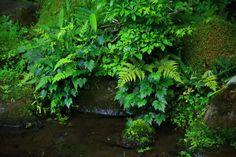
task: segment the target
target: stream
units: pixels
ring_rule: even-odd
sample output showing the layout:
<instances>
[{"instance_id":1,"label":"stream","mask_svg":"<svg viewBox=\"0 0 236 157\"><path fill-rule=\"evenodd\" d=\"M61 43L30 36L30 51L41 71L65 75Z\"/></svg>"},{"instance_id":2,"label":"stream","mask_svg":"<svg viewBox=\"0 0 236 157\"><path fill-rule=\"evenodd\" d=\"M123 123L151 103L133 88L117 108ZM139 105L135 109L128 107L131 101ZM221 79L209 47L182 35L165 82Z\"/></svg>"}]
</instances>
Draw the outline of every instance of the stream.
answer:
<instances>
[{"instance_id":1,"label":"stream","mask_svg":"<svg viewBox=\"0 0 236 157\"><path fill-rule=\"evenodd\" d=\"M111 117L89 114L75 114L67 125L61 125L57 122L53 120L46 120L43 124L42 128L35 130L34 129L0 128L0 157L177 157L181 148L176 145L180 136L181 138L182 132L175 130L171 125L165 125L159 128L156 135L157 139L153 147L152 151L142 154L137 153L135 150L124 148L116 144L116 142L120 137L120 133L122 132L126 119L119 117ZM209 153L202 155L195 155L195 157L236 157L236 152L231 150L224 150L219 152Z\"/></svg>"}]
</instances>

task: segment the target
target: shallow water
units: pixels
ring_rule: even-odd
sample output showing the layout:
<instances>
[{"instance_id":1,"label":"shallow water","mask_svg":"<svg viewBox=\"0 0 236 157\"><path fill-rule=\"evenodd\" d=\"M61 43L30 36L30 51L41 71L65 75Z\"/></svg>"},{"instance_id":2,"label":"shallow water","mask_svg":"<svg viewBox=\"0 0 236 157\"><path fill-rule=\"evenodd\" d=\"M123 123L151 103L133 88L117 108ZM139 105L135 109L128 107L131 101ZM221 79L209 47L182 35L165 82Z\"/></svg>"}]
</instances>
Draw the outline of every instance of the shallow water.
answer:
<instances>
[{"instance_id":1,"label":"shallow water","mask_svg":"<svg viewBox=\"0 0 236 157\"><path fill-rule=\"evenodd\" d=\"M181 133L170 126L164 126L158 130L156 143L154 145L152 151L145 154L139 154L134 150L124 148L119 145L117 145L115 141L117 141L126 121L125 118L110 118L102 116L92 115L80 114L73 117L68 125L66 126L61 125L54 121L45 121L44 127L38 130L27 130L27 132L20 130L13 130L10 132L1 128L0 143L0 157L177 157L180 149L176 144ZM210 154L205 157L236 157L236 152L231 152L227 155L218 153L219 154Z\"/></svg>"}]
</instances>

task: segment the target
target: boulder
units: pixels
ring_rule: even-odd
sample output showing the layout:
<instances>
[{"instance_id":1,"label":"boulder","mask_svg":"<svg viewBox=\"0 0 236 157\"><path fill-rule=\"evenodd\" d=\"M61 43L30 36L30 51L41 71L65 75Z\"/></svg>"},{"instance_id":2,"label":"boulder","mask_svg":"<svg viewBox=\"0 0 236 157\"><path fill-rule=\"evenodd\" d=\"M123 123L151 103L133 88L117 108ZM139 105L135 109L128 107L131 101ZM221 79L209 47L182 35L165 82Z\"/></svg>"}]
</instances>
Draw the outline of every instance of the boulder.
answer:
<instances>
[{"instance_id":1,"label":"boulder","mask_svg":"<svg viewBox=\"0 0 236 157\"><path fill-rule=\"evenodd\" d=\"M236 127L236 76L235 76L227 83L226 87L221 90L212 100L210 104L204 117L204 120L207 125L211 127L224 127L231 128Z\"/></svg>"},{"instance_id":2,"label":"boulder","mask_svg":"<svg viewBox=\"0 0 236 157\"><path fill-rule=\"evenodd\" d=\"M121 116L125 115L122 109L117 102L114 101L115 96L116 92L116 82L114 79L107 77L96 77L89 79L89 80L85 88L80 92L78 97L77 99L77 103L79 107L79 111L83 112L92 113L110 116Z\"/></svg>"},{"instance_id":3,"label":"boulder","mask_svg":"<svg viewBox=\"0 0 236 157\"><path fill-rule=\"evenodd\" d=\"M7 15L11 17L15 20L20 22L21 24L26 25L31 25L37 21L37 16L36 14L39 7L39 5L31 2L18 0L1 0L0 3L0 15Z\"/></svg>"}]
</instances>

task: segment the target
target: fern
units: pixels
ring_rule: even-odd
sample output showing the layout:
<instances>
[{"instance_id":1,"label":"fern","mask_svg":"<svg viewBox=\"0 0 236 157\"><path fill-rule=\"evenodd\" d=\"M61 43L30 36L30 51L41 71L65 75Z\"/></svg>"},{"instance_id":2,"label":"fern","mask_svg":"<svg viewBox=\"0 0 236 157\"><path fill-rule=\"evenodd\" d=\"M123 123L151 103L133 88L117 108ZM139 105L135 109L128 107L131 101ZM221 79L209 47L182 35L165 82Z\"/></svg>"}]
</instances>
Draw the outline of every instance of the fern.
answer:
<instances>
[{"instance_id":1,"label":"fern","mask_svg":"<svg viewBox=\"0 0 236 157\"><path fill-rule=\"evenodd\" d=\"M215 76L212 72L212 71L209 70L207 71L203 74L201 81L200 79L200 82L203 82L206 87L208 87L214 91L216 91L216 90L218 86L218 84L216 80L217 80L216 74Z\"/></svg>"},{"instance_id":2,"label":"fern","mask_svg":"<svg viewBox=\"0 0 236 157\"><path fill-rule=\"evenodd\" d=\"M52 84L54 84L54 83L59 81L62 80L63 80L71 76L77 72L71 67L66 67L68 68L64 71L55 75L52 80Z\"/></svg>"},{"instance_id":3,"label":"fern","mask_svg":"<svg viewBox=\"0 0 236 157\"><path fill-rule=\"evenodd\" d=\"M174 80L182 83L180 72L178 70L179 66L178 68L178 64L177 62L172 60L167 60L169 59L165 58L164 59L163 58L159 64L159 69L158 69L161 74L162 72L162 76L165 78L170 78L174 79Z\"/></svg>"},{"instance_id":4,"label":"fern","mask_svg":"<svg viewBox=\"0 0 236 157\"><path fill-rule=\"evenodd\" d=\"M125 83L129 82L136 81L137 77L139 80L143 80L145 77L145 73L142 69L142 66L140 65L137 66L130 63L124 63L124 67L118 72L119 77L118 84L118 88L123 86Z\"/></svg>"},{"instance_id":5,"label":"fern","mask_svg":"<svg viewBox=\"0 0 236 157\"><path fill-rule=\"evenodd\" d=\"M134 60L132 60L134 64L128 63L123 64L124 66L118 73L119 77L118 84L118 88L123 86L125 83L130 82L135 82L137 79L142 80L145 78L145 72L153 73L153 69L156 68L158 68L158 72L165 78L170 78L182 83L180 72L177 70L179 69L178 64L177 62L172 60L168 60L168 58L163 58L159 63L151 64L147 64L141 63L141 64Z\"/></svg>"},{"instance_id":6,"label":"fern","mask_svg":"<svg viewBox=\"0 0 236 157\"><path fill-rule=\"evenodd\" d=\"M56 64L54 68L54 70L55 70L61 66L65 64L73 62L72 61L72 60L68 58L63 58L59 60Z\"/></svg>"},{"instance_id":7,"label":"fern","mask_svg":"<svg viewBox=\"0 0 236 157\"><path fill-rule=\"evenodd\" d=\"M44 76L46 77L42 77L36 87L35 91L36 91L43 87L48 83L51 82L52 77L50 76Z\"/></svg>"}]
</instances>

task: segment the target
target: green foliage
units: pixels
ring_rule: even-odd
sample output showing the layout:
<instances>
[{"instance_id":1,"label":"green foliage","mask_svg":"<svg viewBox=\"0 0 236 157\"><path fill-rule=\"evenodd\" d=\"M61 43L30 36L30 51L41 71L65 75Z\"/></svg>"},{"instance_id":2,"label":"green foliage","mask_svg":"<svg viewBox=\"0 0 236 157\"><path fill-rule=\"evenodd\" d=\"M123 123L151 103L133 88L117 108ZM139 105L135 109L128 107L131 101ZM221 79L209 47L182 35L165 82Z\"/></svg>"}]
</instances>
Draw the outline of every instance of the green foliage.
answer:
<instances>
[{"instance_id":1,"label":"green foliage","mask_svg":"<svg viewBox=\"0 0 236 157\"><path fill-rule=\"evenodd\" d=\"M15 67L15 66L19 59L21 54L17 51L17 47L23 38L23 35L27 33L27 29L23 27L21 27L18 23L14 23L9 17L5 16L0 16L0 30L1 34L0 39L0 67L3 68L10 68Z\"/></svg>"},{"instance_id":2,"label":"green foliage","mask_svg":"<svg viewBox=\"0 0 236 157\"><path fill-rule=\"evenodd\" d=\"M5 16L0 16L0 30L1 34L0 39L0 100L3 101L15 101L21 99L25 99L21 97L29 98L29 93L27 92L28 88L28 87L23 86L19 86L19 79L21 75L20 73L21 71L21 66L17 63L20 59L22 54L18 52L17 46L19 46L22 40L25 40L24 37L28 31L26 28L21 26L17 23L12 21L9 17ZM25 92L20 92L20 90L24 91Z\"/></svg>"},{"instance_id":3,"label":"green foliage","mask_svg":"<svg viewBox=\"0 0 236 157\"><path fill-rule=\"evenodd\" d=\"M185 35L191 32L190 28L182 25L178 25L174 23L174 21L170 15L175 11L171 9L176 4L166 0L156 1L144 1L136 0L131 2L126 0L121 3L115 0L111 0L109 6L105 6L105 23L109 23L104 29L105 32L110 34L107 44L109 51L102 61L101 68L107 75L113 76L124 67L121 65L124 63L128 63L132 60L136 59L139 63L142 59L147 64L152 63L154 58L163 55L168 54L167 50L175 44L181 38Z\"/></svg>"},{"instance_id":4,"label":"green foliage","mask_svg":"<svg viewBox=\"0 0 236 157\"><path fill-rule=\"evenodd\" d=\"M131 112L136 110L148 123L152 124L156 123L160 125L165 119L165 111L167 104L167 91L170 86L173 85L174 81L180 81L180 74L178 71L178 67L175 61L168 60L165 58L158 63L151 65L146 65L140 66L144 69L148 69L143 67L148 67L149 71L142 70L142 73L146 72L147 73L143 76L139 78L142 80L134 82L130 84L123 83L128 80L135 81L137 70L136 71L133 69L128 72L124 70L121 71L122 75L125 72L124 77L128 76L127 80L123 79L122 82L123 86L120 86L116 95L116 98L124 108L126 110ZM134 65L128 64L132 68L136 68Z\"/></svg>"},{"instance_id":5,"label":"green foliage","mask_svg":"<svg viewBox=\"0 0 236 157\"><path fill-rule=\"evenodd\" d=\"M123 141L128 145L130 145L134 147L138 147L139 148L138 150L140 153L151 149L147 146L150 146L152 144L154 139L153 138L155 131L148 123L141 119L137 119L135 120L129 120L126 124L123 134Z\"/></svg>"},{"instance_id":6,"label":"green foliage","mask_svg":"<svg viewBox=\"0 0 236 157\"><path fill-rule=\"evenodd\" d=\"M122 87L125 83L134 81L134 82L136 81L136 77L140 78L139 79L139 80L143 80L145 77L145 72L140 68L142 68L141 65L135 65L128 63L124 63L124 67L118 72L119 78L118 83L118 87Z\"/></svg>"},{"instance_id":7,"label":"green foliage","mask_svg":"<svg viewBox=\"0 0 236 157\"><path fill-rule=\"evenodd\" d=\"M164 77L165 78L171 78L178 82L181 82L180 72L179 74L178 70L178 66L176 61L170 60L169 61L167 57L158 62L153 63L155 64L144 64L144 62L139 63L135 60L133 60L134 64L128 63L123 63L123 67L118 71L119 78L118 83L118 87L122 87L125 83L130 82L135 82L137 77L141 81L142 80L145 78L145 72L147 72L152 73L154 69L158 67L158 73Z\"/></svg>"},{"instance_id":8,"label":"green foliage","mask_svg":"<svg viewBox=\"0 0 236 157\"><path fill-rule=\"evenodd\" d=\"M24 44L20 50L25 52L23 63L28 66L28 68L30 75L33 75L31 82L35 85L35 104L42 107L40 103L44 102L47 100L49 100L50 111L53 113L58 112L65 106L69 109L73 103L73 98L77 96L78 90L84 86L87 80L86 77L89 76L95 67L96 63L95 59L100 55L95 44L89 45L96 40L96 36L93 35L88 26L88 22L82 23L77 21L65 23L63 20L63 25L61 21L60 27L56 28L52 28L45 30L40 29L36 30L35 29L37 36L29 42ZM48 108L47 104L43 106Z\"/></svg>"},{"instance_id":9,"label":"green foliage","mask_svg":"<svg viewBox=\"0 0 236 157\"><path fill-rule=\"evenodd\" d=\"M190 151L202 151L208 149L215 149L223 146L227 147L231 147L230 146L235 148L236 133L236 129L234 128L210 128L206 126L203 122L199 121L195 121L187 130L185 136L184 141L187 146L188 146Z\"/></svg>"},{"instance_id":10,"label":"green foliage","mask_svg":"<svg viewBox=\"0 0 236 157\"><path fill-rule=\"evenodd\" d=\"M206 107L207 106L210 99L216 92L216 91L219 87L218 86L216 75L215 75L210 71L206 71L202 76L200 73L194 72L189 68L184 67L183 72L184 70L183 76L183 80L184 84L183 88L178 89L179 91L178 96L179 97L172 102L174 104L172 108L171 118L173 123L180 127L188 127L196 118L200 117L205 113Z\"/></svg>"},{"instance_id":11,"label":"green foliage","mask_svg":"<svg viewBox=\"0 0 236 157\"><path fill-rule=\"evenodd\" d=\"M163 77L166 78L171 78L176 81L179 82L183 83L182 82L181 77L179 72L178 69L178 64L177 62L173 60L169 60L166 58L162 60L161 61L158 68L159 73L162 73Z\"/></svg>"}]
</instances>

